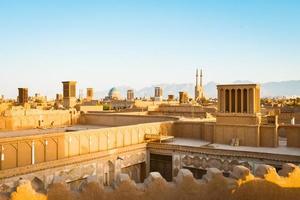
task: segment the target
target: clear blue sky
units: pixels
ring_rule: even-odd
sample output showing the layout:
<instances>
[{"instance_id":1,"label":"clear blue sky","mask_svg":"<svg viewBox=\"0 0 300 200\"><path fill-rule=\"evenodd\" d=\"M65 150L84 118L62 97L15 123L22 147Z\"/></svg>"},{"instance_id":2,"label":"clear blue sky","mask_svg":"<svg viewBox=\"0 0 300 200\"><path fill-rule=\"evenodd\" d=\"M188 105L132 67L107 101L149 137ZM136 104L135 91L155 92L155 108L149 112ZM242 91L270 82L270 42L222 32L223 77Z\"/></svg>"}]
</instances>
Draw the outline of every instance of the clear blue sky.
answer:
<instances>
[{"instance_id":1,"label":"clear blue sky","mask_svg":"<svg viewBox=\"0 0 300 200\"><path fill-rule=\"evenodd\" d=\"M194 82L195 67L204 67L205 82L212 81L223 83L239 80L249 80L259 82L290 80L300 80L300 1L276 0L222 0L216 1L208 0L204 1L198 0L150 0L129 1L123 0L91 1L87 0L75 1L50 0L46 1L28 1L0 0L0 94L13 97L17 95L17 87L29 87L31 95L36 92L47 95L53 95L62 90L61 80L78 80L78 88L93 87L97 90L106 90L113 86L127 85L137 89L154 84L165 83L189 83Z\"/></svg>"}]
</instances>

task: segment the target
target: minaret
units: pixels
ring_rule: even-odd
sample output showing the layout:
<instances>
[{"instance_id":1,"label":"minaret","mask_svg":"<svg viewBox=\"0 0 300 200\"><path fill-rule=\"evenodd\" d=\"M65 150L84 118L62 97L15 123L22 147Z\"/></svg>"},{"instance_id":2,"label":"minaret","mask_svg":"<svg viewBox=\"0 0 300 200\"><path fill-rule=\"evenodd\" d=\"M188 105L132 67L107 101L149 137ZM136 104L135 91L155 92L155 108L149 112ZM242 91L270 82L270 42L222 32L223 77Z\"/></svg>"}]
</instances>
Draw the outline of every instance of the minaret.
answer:
<instances>
[{"instance_id":1,"label":"minaret","mask_svg":"<svg viewBox=\"0 0 300 200\"><path fill-rule=\"evenodd\" d=\"M199 98L199 95L200 83L199 84L200 80L199 77L200 79L199 74L199 69L197 69L196 72L196 78L195 93L195 100L196 102Z\"/></svg>"},{"instance_id":2,"label":"minaret","mask_svg":"<svg viewBox=\"0 0 300 200\"><path fill-rule=\"evenodd\" d=\"M196 72L196 78L195 93L195 101L197 101L201 100L204 96L203 92L202 77L203 79L202 68L201 70L197 69ZM199 76L199 72L200 70L200 74Z\"/></svg>"},{"instance_id":3,"label":"minaret","mask_svg":"<svg viewBox=\"0 0 300 200\"><path fill-rule=\"evenodd\" d=\"M197 68L196 73L196 86L200 85L199 84L199 70Z\"/></svg>"},{"instance_id":4,"label":"minaret","mask_svg":"<svg viewBox=\"0 0 300 200\"><path fill-rule=\"evenodd\" d=\"M201 68L200 75L200 85L202 88L202 77L203 77L202 73L202 69Z\"/></svg>"}]
</instances>

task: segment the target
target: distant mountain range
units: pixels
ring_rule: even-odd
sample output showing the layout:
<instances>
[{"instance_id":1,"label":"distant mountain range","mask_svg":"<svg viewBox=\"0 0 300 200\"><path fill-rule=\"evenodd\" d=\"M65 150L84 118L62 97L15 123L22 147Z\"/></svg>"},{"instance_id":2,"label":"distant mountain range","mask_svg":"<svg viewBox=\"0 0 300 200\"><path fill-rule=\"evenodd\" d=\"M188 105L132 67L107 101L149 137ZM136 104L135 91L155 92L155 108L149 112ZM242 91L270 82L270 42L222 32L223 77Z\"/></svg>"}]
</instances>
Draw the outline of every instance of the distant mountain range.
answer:
<instances>
[{"instance_id":1,"label":"distant mountain range","mask_svg":"<svg viewBox=\"0 0 300 200\"><path fill-rule=\"evenodd\" d=\"M300 80L290 80L292 81L271 82L261 83L261 96L264 97L292 96L300 96ZM195 85L191 83L184 83L182 84L162 84L154 85L147 87L145 87L139 90L135 90L135 97L150 97L154 95L154 86L161 86L163 89L163 94L165 98L170 94L174 94L177 98L179 91L186 91L192 98L194 95L194 89ZM213 82L209 82L204 85L205 95L209 97L216 97L217 93L216 86L219 83ZM127 91L128 89L132 89L132 87L126 86L115 87L120 91L122 97L126 97ZM108 95L108 91L97 91L94 95L98 98L103 98ZM232 83L252 83L254 82L248 81L239 80Z\"/></svg>"}]
</instances>

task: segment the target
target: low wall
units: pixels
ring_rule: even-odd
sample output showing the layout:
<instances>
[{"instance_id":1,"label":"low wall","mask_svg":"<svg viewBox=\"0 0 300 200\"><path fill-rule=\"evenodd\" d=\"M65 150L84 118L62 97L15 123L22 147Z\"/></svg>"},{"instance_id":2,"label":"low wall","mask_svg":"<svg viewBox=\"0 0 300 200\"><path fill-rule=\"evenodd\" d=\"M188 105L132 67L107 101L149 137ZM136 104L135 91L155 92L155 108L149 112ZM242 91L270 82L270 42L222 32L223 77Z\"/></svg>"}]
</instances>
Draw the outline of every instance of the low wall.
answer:
<instances>
[{"instance_id":1,"label":"low wall","mask_svg":"<svg viewBox=\"0 0 300 200\"><path fill-rule=\"evenodd\" d=\"M216 123L214 137L214 143L217 143L230 145L232 141L232 139L237 138L239 141L239 146L249 146L258 147L260 144L259 140L260 140L259 132L260 126L258 125L248 125L250 126L244 125L234 125L220 124Z\"/></svg>"},{"instance_id":2,"label":"low wall","mask_svg":"<svg viewBox=\"0 0 300 200\"><path fill-rule=\"evenodd\" d=\"M79 111L82 112L86 113L92 111L103 111L103 106L101 105L82 105L80 106L79 107Z\"/></svg>"},{"instance_id":3,"label":"low wall","mask_svg":"<svg viewBox=\"0 0 300 200\"><path fill-rule=\"evenodd\" d=\"M187 138L202 140L210 142L213 142L213 139L215 124L214 122L204 122L186 121L178 121L174 122L174 127L172 135L176 137Z\"/></svg>"},{"instance_id":4,"label":"low wall","mask_svg":"<svg viewBox=\"0 0 300 200\"><path fill-rule=\"evenodd\" d=\"M152 115L163 115L176 116L180 116L192 118L207 118L209 114L207 113L214 114L215 114L216 110L216 109L211 107L207 107L188 105L170 105L162 104L156 109L152 111L149 111L149 114Z\"/></svg>"},{"instance_id":5,"label":"low wall","mask_svg":"<svg viewBox=\"0 0 300 200\"><path fill-rule=\"evenodd\" d=\"M137 186L129 177L127 174L119 174L114 188L105 188L99 184L97 180L93 177L88 177L86 182L82 186L82 190L78 191L71 191L63 182L54 182L48 191L47 195L36 193L29 181L20 181L18 188L11 196L12 200L22 199L26 198L31 199L67 200L96 200L103 199L128 200L126 199L135 200L141 199L148 200L171 200L175 199L204 200L248 200L252 199L263 200L274 200L299 199L300 193L300 171L299 167L290 164L284 166L278 175L273 167L266 165L261 165L256 171L253 176L248 169L242 166L236 166L229 178L224 177L221 171L214 168L208 169L207 174L200 180L196 180L188 169L181 169L173 182L168 182L162 178L160 174L156 172L152 172L145 181Z\"/></svg>"},{"instance_id":6,"label":"low wall","mask_svg":"<svg viewBox=\"0 0 300 200\"><path fill-rule=\"evenodd\" d=\"M249 146L272 147L278 147L278 136L277 127L272 125L256 126L232 125L221 125L214 122L208 122L186 121L176 121L174 124L174 129L173 136L178 137L185 138L198 139L214 143L227 144L229 145L233 138L239 138L239 146Z\"/></svg>"},{"instance_id":7,"label":"low wall","mask_svg":"<svg viewBox=\"0 0 300 200\"><path fill-rule=\"evenodd\" d=\"M149 115L159 115L174 116L178 116L190 118L207 118L208 114L205 112L179 112L173 111L175 112L169 111L148 111Z\"/></svg>"},{"instance_id":8,"label":"low wall","mask_svg":"<svg viewBox=\"0 0 300 200\"><path fill-rule=\"evenodd\" d=\"M135 100L134 103L134 107L141 108L147 108L153 106L157 106L165 102L155 101L147 101L139 100Z\"/></svg>"},{"instance_id":9,"label":"low wall","mask_svg":"<svg viewBox=\"0 0 300 200\"><path fill-rule=\"evenodd\" d=\"M300 147L300 125L283 125L279 126L279 129L284 130L286 138L287 138L287 146L290 147Z\"/></svg>"},{"instance_id":10,"label":"low wall","mask_svg":"<svg viewBox=\"0 0 300 200\"><path fill-rule=\"evenodd\" d=\"M130 166L136 166L145 163L147 158L146 147L146 143L143 144L132 145L129 147L124 147L115 149L113 154L109 151L105 151L69 158L62 159L45 163L37 164L29 167L22 167L15 169L4 170L2 174L7 177L1 176L0 183L0 200L1 198L1 193L8 193L13 192L18 183L19 180L23 179L30 180L35 186L37 190L41 191L47 189L49 185L58 180L68 184L72 189L74 188L78 189L79 183L86 179L89 176L95 176L99 182L104 185L112 185L116 179L116 175L121 173L126 169L128 174L138 182L143 182L145 177L138 176L142 173L137 174L137 171Z\"/></svg>"},{"instance_id":11,"label":"low wall","mask_svg":"<svg viewBox=\"0 0 300 200\"><path fill-rule=\"evenodd\" d=\"M86 113L88 114L83 114L80 119L80 123L85 124L93 125L112 126L122 126L138 124L145 123L159 122L168 121L174 121L178 119L179 118L164 116L157 116L141 115L123 114L103 113Z\"/></svg>"},{"instance_id":12,"label":"low wall","mask_svg":"<svg viewBox=\"0 0 300 200\"><path fill-rule=\"evenodd\" d=\"M264 125L260 126L260 146L263 147L278 147L278 130L277 126L273 125Z\"/></svg>"},{"instance_id":13,"label":"low wall","mask_svg":"<svg viewBox=\"0 0 300 200\"><path fill-rule=\"evenodd\" d=\"M65 125L76 124L80 115L74 110L47 110L31 109L27 110L26 108L21 110L9 110L5 111L3 115L0 118L0 130L13 130L30 129L38 127L57 127Z\"/></svg>"}]
</instances>

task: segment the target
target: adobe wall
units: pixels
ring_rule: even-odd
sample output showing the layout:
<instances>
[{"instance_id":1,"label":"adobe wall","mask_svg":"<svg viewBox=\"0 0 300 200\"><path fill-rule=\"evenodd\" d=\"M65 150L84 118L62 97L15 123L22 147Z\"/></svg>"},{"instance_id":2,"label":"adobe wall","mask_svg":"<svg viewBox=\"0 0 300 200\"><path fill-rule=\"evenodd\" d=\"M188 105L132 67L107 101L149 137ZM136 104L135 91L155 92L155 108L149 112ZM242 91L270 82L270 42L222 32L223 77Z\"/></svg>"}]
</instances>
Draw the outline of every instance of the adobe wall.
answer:
<instances>
[{"instance_id":1,"label":"adobe wall","mask_svg":"<svg viewBox=\"0 0 300 200\"><path fill-rule=\"evenodd\" d=\"M9 174L3 170L27 166L32 166L36 164L59 160L66 158L84 155L96 152L106 151L132 145L145 143L144 138L145 134L157 134L170 135L172 131L172 122L159 122L157 123L151 123L128 126L97 129L85 130L73 132L56 133L35 135L36 136L29 136L9 138L0 138L0 149L2 156L0 163L0 179L2 175L6 176Z\"/></svg>"},{"instance_id":2,"label":"adobe wall","mask_svg":"<svg viewBox=\"0 0 300 200\"><path fill-rule=\"evenodd\" d=\"M158 109L159 111L164 112L204 112L203 107L201 106L182 105L175 105L169 106L171 105L160 105Z\"/></svg>"},{"instance_id":3,"label":"adobe wall","mask_svg":"<svg viewBox=\"0 0 300 200\"><path fill-rule=\"evenodd\" d=\"M0 117L0 130L13 130L30 129L38 127L57 127L66 125L75 124L78 122L79 114L74 110L50 110L28 109L22 109L20 110L6 110Z\"/></svg>"},{"instance_id":4,"label":"adobe wall","mask_svg":"<svg viewBox=\"0 0 300 200\"><path fill-rule=\"evenodd\" d=\"M80 119L80 123L85 124L93 125L114 126L122 126L138 124L145 123L159 122L168 121L173 121L178 119L174 117L163 116L159 116L139 115L128 115L122 114L102 113L86 113L88 114L83 114Z\"/></svg>"},{"instance_id":5,"label":"adobe wall","mask_svg":"<svg viewBox=\"0 0 300 200\"><path fill-rule=\"evenodd\" d=\"M79 111L82 112L86 113L90 111L103 111L103 106L101 105L80 105L79 107Z\"/></svg>"},{"instance_id":6,"label":"adobe wall","mask_svg":"<svg viewBox=\"0 0 300 200\"><path fill-rule=\"evenodd\" d=\"M192 118L207 118L208 114L205 112L193 112L189 111L187 112L167 111L149 111L148 114L151 115L159 115L174 116L178 116Z\"/></svg>"},{"instance_id":7,"label":"adobe wall","mask_svg":"<svg viewBox=\"0 0 300 200\"><path fill-rule=\"evenodd\" d=\"M266 152L260 147L260 151L256 151L251 148L248 149L244 147L242 148L219 148L220 145L216 144L208 145L203 144L200 148L196 145L192 146L188 146L193 142L190 143L186 142L185 145L179 145L175 143L171 144L165 143L147 143L148 157L152 154L171 156L173 161L172 162L172 172L173 176L176 176L179 169L184 168L193 169L193 170L201 173L209 168L216 168L220 170L225 173L229 173L232 172L233 167L237 165L242 165L248 168L252 171L255 171L258 165L263 164L267 164L276 167L278 170L284 162L293 163L299 165L300 163L300 156L295 153L289 154L288 149L283 149L282 153L278 154L278 151L273 153L269 151L271 150L266 148Z\"/></svg>"},{"instance_id":8,"label":"adobe wall","mask_svg":"<svg viewBox=\"0 0 300 200\"><path fill-rule=\"evenodd\" d=\"M173 136L178 137L202 140L210 142L213 142L213 139L215 124L214 122L205 122L185 121L177 121L172 125L174 126L172 134Z\"/></svg>"},{"instance_id":9,"label":"adobe wall","mask_svg":"<svg viewBox=\"0 0 300 200\"><path fill-rule=\"evenodd\" d=\"M260 116L251 114L231 113L230 114L224 113L217 113L216 122L220 124L229 124L246 125L256 125L260 124L261 120Z\"/></svg>"},{"instance_id":10,"label":"adobe wall","mask_svg":"<svg viewBox=\"0 0 300 200\"><path fill-rule=\"evenodd\" d=\"M213 115L215 114L216 110L216 109L211 107L207 107L188 105L171 105L163 104L153 111L149 111L149 114L152 115L166 115L181 116L195 118L207 118L208 114L209 113Z\"/></svg>"},{"instance_id":11,"label":"adobe wall","mask_svg":"<svg viewBox=\"0 0 300 200\"><path fill-rule=\"evenodd\" d=\"M72 191L63 183L58 181L53 183L46 195L38 193L33 189L29 181L20 181L17 190L11 195L11 199L14 200L25 198L25 194L28 199L33 199L66 200L94 200L105 199L136 200L140 199L147 200L165 200L182 199L197 200L201 199L210 200L247 200L251 199L264 200L274 200L299 199L300 193L300 168L291 164L285 164L278 174L273 167L266 165L260 165L253 175L250 170L243 166L237 166L233 169L233 173L227 178L222 175L222 172L215 168L210 168L202 179L195 179L190 171L186 169L181 169L173 182L168 182L162 178L160 174L156 172L152 172L144 182L143 184L137 184L132 181L127 174L119 174L113 188L105 188L92 176L88 177L85 183L80 190Z\"/></svg>"},{"instance_id":12,"label":"adobe wall","mask_svg":"<svg viewBox=\"0 0 300 200\"><path fill-rule=\"evenodd\" d=\"M214 143L226 144L230 145L232 139L237 138L239 139L239 146L249 146L272 147L278 147L278 131L276 126L272 125L251 126L241 125L232 125L218 124L214 122L208 122L186 121L176 121L173 126L174 126L173 136L177 137L194 139L198 139Z\"/></svg>"},{"instance_id":13,"label":"adobe wall","mask_svg":"<svg viewBox=\"0 0 300 200\"><path fill-rule=\"evenodd\" d=\"M271 124L264 125L260 122L262 120L260 115L233 113L229 114L218 113L217 115L215 132L214 135L214 142L222 144L231 144L233 140L238 139L239 146L265 147L278 147L278 126Z\"/></svg>"},{"instance_id":14,"label":"adobe wall","mask_svg":"<svg viewBox=\"0 0 300 200\"><path fill-rule=\"evenodd\" d=\"M226 144L230 145L232 141L232 139L237 138L238 138L239 142L239 146L249 146L258 147L260 144L260 129L259 125L234 125L216 124L215 129L214 137L214 141L215 143Z\"/></svg>"},{"instance_id":15,"label":"adobe wall","mask_svg":"<svg viewBox=\"0 0 300 200\"><path fill-rule=\"evenodd\" d=\"M260 146L263 147L278 147L278 127L274 125L261 125L260 128Z\"/></svg>"},{"instance_id":16,"label":"adobe wall","mask_svg":"<svg viewBox=\"0 0 300 200\"><path fill-rule=\"evenodd\" d=\"M21 178L22 179L30 180L44 189L47 189L49 185L59 180L61 182L68 183L70 186L78 189L80 182L90 176L95 176L97 180L100 183L104 185L111 185L116 179L117 174L121 173L123 169L142 163L146 163L146 144L134 145L127 147L119 148L113 155L109 152L96 153L92 155L63 159L55 163L61 163L56 165L54 162L48 162L46 167L43 168L43 163L32 166L28 174L17 174L26 167L4 171L8 174L15 172L14 176L4 178L4 176L0 179L0 192L11 192L16 186ZM134 169L128 172L134 173ZM2 175L5 175L3 172ZM137 177L132 176L133 178Z\"/></svg>"},{"instance_id":17,"label":"adobe wall","mask_svg":"<svg viewBox=\"0 0 300 200\"><path fill-rule=\"evenodd\" d=\"M278 127L280 128L279 129L283 130L287 139L287 146L290 147L300 147L300 125L282 125Z\"/></svg>"},{"instance_id":18,"label":"adobe wall","mask_svg":"<svg viewBox=\"0 0 300 200\"><path fill-rule=\"evenodd\" d=\"M135 100L134 103L134 107L141 108L146 108L150 106L157 106L163 103L164 102L156 101L147 101L139 100Z\"/></svg>"}]
</instances>

